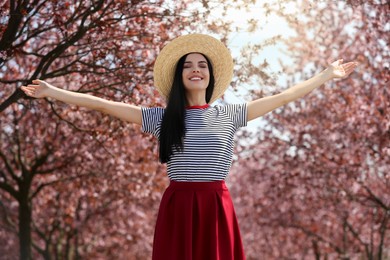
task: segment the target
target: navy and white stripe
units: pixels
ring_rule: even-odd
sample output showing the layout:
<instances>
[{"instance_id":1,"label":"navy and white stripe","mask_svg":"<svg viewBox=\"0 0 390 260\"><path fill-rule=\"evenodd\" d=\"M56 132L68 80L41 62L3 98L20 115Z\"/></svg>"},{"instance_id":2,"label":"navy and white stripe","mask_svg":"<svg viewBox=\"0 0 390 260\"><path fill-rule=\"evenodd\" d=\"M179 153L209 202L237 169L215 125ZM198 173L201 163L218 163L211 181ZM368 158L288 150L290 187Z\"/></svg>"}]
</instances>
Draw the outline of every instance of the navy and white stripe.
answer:
<instances>
[{"instance_id":1,"label":"navy and white stripe","mask_svg":"<svg viewBox=\"0 0 390 260\"><path fill-rule=\"evenodd\" d=\"M186 133L184 139L184 148L182 152L174 150L171 159L167 164L168 176L171 180L180 181L207 181L224 180L229 172L231 165L233 156L234 134L241 127L246 126L247 122L247 104L231 104L224 106L219 106L197 109L187 109L185 118L186 128ZM159 138L161 122L165 109L159 108L142 108L142 131L152 134Z\"/></svg>"}]
</instances>

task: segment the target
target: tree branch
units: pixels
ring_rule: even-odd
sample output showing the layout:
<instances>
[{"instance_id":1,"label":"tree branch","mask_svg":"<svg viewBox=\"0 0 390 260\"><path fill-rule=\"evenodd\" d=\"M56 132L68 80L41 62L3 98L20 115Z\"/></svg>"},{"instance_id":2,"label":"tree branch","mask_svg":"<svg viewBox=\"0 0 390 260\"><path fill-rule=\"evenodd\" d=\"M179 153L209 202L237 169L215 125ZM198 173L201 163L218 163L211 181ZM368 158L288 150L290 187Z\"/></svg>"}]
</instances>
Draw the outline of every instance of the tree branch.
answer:
<instances>
[{"instance_id":1,"label":"tree branch","mask_svg":"<svg viewBox=\"0 0 390 260\"><path fill-rule=\"evenodd\" d=\"M4 212L4 216L3 220L6 225L6 227L5 228L16 235L18 234L17 224L13 222L11 218L8 217L7 209L1 200L0 201L0 206L3 212Z\"/></svg>"},{"instance_id":2,"label":"tree branch","mask_svg":"<svg viewBox=\"0 0 390 260\"><path fill-rule=\"evenodd\" d=\"M377 259L382 259L383 249L386 249L384 245L386 237L385 235L388 228L387 224L389 219L390 211L385 211L384 215L383 220L380 227L380 242L378 246L378 255Z\"/></svg>"},{"instance_id":3,"label":"tree branch","mask_svg":"<svg viewBox=\"0 0 390 260\"><path fill-rule=\"evenodd\" d=\"M103 7L104 1L100 0L96 5L96 7L84 13L77 32L70 38L62 44L59 45L47 54L41 61L31 78L33 79L38 77L39 74L45 74L49 67L65 50L83 37L89 29L93 27L93 23L85 27L85 23L88 17L97 12Z\"/></svg>"},{"instance_id":4,"label":"tree branch","mask_svg":"<svg viewBox=\"0 0 390 260\"><path fill-rule=\"evenodd\" d=\"M23 15L22 11L26 9L26 4L28 3L27 1L20 3L19 1L17 6L15 6L15 2L10 0L10 4L9 17L8 23L0 41L0 51L4 51L11 48L12 44L14 41L18 31L18 29L23 19ZM2 61L0 59L0 65Z\"/></svg>"},{"instance_id":5,"label":"tree branch","mask_svg":"<svg viewBox=\"0 0 390 260\"><path fill-rule=\"evenodd\" d=\"M13 179L18 182L19 180L19 179L15 173L14 172L9 161L7 159L4 153L0 150L0 157L3 161L5 165L8 172L12 178ZM6 181L7 179L7 178L4 172L2 170L1 172L4 177Z\"/></svg>"},{"instance_id":6,"label":"tree branch","mask_svg":"<svg viewBox=\"0 0 390 260\"><path fill-rule=\"evenodd\" d=\"M3 182L0 182L0 189L1 189L7 192L13 197L17 200L19 201L19 196L20 198L18 191L14 189L11 185L8 184Z\"/></svg>"},{"instance_id":7,"label":"tree branch","mask_svg":"<svg viewBox=\"0 0 390 260\"><path fill-rule=\"evenodd\" d=\"M335 244L333 242L322 237L316 233L309 230L302 226L294 224L287 224L286 227L289 227L298 229L302 231L308 235L316 238L320 241L325 243L331 246L334 250L340 254L344 253L342 252L344 251Z\"/></svg>"},{"instance_id":8,"label":"tree branch","mask_svg":"<svg viewBox=\"0 0 390 260\"><path fill-rule=\"evenodd\" d=\"M41 190L46 187L49 186L64 182L69 182L88 176L94 176L98 174L94 173L85 173L87 174L82 174L75 176L64 178L45 183L39 185L34 192L29 198L31 200L38 195Z\"/></svg>"},{"instance_id":9,"label":"tree branch","mask_svg":"<svg viewBox=\"0 0 390 260\"><path fill-rule=\"evenodd\" d=\"M370 255L370 250L367 243L364 243L360 237L358 232L356 231L355 230L352 226L348 221L346 217L344 219L344 223L350 231L352 233L353 237L354 237L364 246L367 257L368 256Z\"/></svg>"},{"instance_id":10,"label":"tree branch","mask_svg":"<svg viewBox=\"0 0 390 260\"><path fill-rule=\"evenodd\" d=\"M390 211L390 206L386 205L381 199L374 194L368 186L364 185L363 186L367 192L368 192L370 196L369 198L384 209L386 211Z\"/></svg>"}]
</instances>

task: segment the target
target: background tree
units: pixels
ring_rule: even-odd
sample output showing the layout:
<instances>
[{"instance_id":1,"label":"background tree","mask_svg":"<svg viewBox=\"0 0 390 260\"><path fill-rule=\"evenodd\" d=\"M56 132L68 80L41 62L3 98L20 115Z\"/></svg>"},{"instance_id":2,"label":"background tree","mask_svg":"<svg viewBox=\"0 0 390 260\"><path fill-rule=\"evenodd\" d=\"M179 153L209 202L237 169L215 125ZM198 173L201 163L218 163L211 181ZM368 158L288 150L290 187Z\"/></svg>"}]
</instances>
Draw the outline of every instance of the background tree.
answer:
<instances>
[{"instance_id":1,"label":"background tree","mask_svg":"<svg viewBox=\"0 0 390 260\"><path fill-rule=\"evenodd\" d=\"M140 138L140 129L95 112L49 100L32 100L22 95L19 87L35 78L47 80L61 88L92 94L110 99L143 105L158 105L163 102L152 87L152 67L156 54L167 39L172 38L189 25L197 17L185 12L186 4L169 5L163 1L150 2L146 1L80 1L1 1L0 82L1 137L0 158L1 217L0 242L2 255L8 258L16 258L20 247L20 258L27 259L34 256L65 258L111 255L118 258L143 257L149 253L153 228L152 221L155 216L161 190L166 181L159 174L165 169L156 163L156 143L149 137ZM35 250L31 254L31 244Z\"/></svg>"},{"instance_id":2,"label":"background tree","mask_svg":"<svg viewBox=\"0 0 390 260\"><path fill-rule=\"evenodd\" d=\"M163 105L163 101L152 86L152 68L155 57L166 41L186 32L211 31L227 43L227 36L232 29L229 20L222 16L230 8L240 8L249 6L251 1L225 2L222 7L220 1L174 3L163 1L64 1L44 0L26 1L0 1L0 141L0 251L3 258L32 258L89 258L146 259L150 257L154 224L161 195L167 183L164 166L157 163L156 140L140 133L140 129L99 113L57 102L50 99L36 100L25 97L19 88L37 77L65 89L91 94L109 99L146 106ZM209 23L206 17L217 9L223 14L215 18ZM242 76L238 79L243 82L247 79Z\"/></svg>"},{"instance_id":3,"label":"background tree","mask_svg":"<svg viewBox=\"0 0 390 260\"><path fill-rule=\"evenodd\" d=\"M310 1L300 1L295 5L286 1L284 5L275 6L272 10L283 16L295 32L295 36L284 39L292 63L282 62L284 73L293 75L287 85L307 78L325 68L330 61L340 57L346 60L357 60L360 64L358 70L346 80L330 82L303 98L264 117L266 125L256 133L244 132L240 138L247 137L255 138L238 148L240 155L231 179L233 192L241 221L245 245L249 259L282 259L286 258L311 259L385 259L389 257L390 243L389 227L390 203L390 117L390 95L388 86L389 76L389 46L388 21L389 5L382 1L347 2L337 1L324 1L315 4Z\"/></svg>"}]
</instances>

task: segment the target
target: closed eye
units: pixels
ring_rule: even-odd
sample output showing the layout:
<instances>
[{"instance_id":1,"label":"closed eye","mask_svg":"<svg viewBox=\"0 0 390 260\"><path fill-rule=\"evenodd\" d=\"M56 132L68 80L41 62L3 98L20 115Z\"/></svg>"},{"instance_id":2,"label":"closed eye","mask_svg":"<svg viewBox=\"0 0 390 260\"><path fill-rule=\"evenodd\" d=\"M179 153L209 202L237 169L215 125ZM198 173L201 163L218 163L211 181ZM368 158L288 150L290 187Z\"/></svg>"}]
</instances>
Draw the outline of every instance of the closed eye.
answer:
<instances>
[{"instance_id":1,"label":"closed eye","mask_svg":"<svg viewBox=\"0 0 390 260\"><path fill-rule=\"evenodd\" d=\"M208 66L207 62L205 61L199 61L198 64L199 67L202 68L207 68ZM193 64L191 61L187 61L185 62L183 67L186 68L191 68Z\"/></svg>"}]
</instances>

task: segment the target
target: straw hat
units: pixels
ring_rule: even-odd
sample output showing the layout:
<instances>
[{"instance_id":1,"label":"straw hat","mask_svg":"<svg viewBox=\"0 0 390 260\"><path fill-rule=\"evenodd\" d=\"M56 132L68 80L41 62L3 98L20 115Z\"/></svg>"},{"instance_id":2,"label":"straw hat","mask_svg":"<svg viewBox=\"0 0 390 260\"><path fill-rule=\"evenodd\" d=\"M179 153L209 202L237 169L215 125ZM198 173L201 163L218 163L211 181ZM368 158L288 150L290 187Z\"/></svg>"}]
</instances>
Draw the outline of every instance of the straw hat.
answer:
<instances>
[{"instance_id":1,"label":"straw hat","mask_svg":"<svg viewBox=\"0 0 390 260\"><path fill-rule=\"evenodd\" d=\"M191 34L189 35L181 36L175 39L165 46L157 57L154 67L154 83L161 95L168 98L172 85L175 71L177 63L181 57L189 53L200 53L206 56L212 64L215 81L214 91L209 103L212 103L222 95L228 87L232 79L233 73L233 61L230 52L224 44L218 40L210 36L202 34Z\"/></svg>"}]
</instances>

